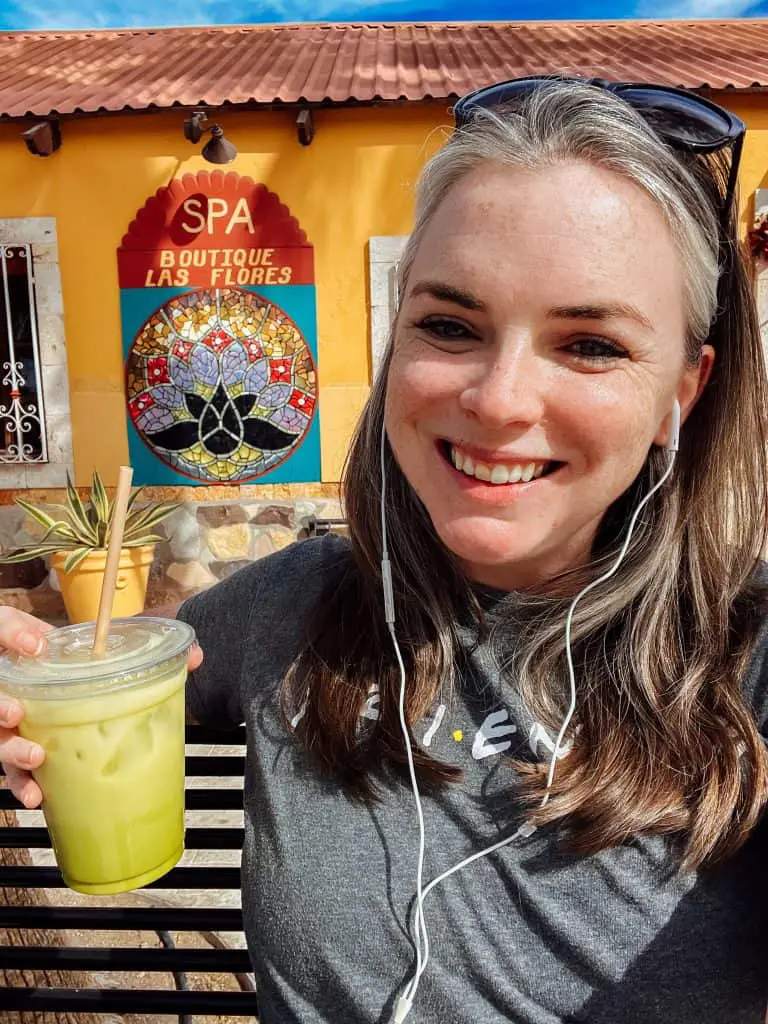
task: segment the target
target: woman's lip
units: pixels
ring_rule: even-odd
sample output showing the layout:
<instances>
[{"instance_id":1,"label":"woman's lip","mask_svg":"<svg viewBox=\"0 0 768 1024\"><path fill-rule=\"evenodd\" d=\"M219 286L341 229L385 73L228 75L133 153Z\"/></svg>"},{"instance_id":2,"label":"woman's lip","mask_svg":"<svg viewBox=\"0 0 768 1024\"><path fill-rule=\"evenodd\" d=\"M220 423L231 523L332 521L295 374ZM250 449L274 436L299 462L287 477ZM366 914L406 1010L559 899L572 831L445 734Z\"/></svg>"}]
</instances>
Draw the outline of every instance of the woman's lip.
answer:
<instances>
[{"instance_id":1,"label":"woman's lip","mask_svg":"<svg viewBox=\"0 0 768 1024\"><path fill-rule=\"evenodd\" d=\"M457 487L464 493L469 495L474 499L490 505L506 505L517 498L521 498L533 488L549 482L551 477L567 464L561 463L549 473L526 482L520 481L516 483L496 484L480 480L473 476L467 475L453 465L447 452L445 442L437 442L437 447L440 459Z\"/></svg>"},{"instance_id":2,"label":"woman's lip","mask_svg":"<svg viewBox=\"0 0 768 1024\"><path fill-rule=\"evenodd\" d=\"M446 446L450 449L457 448L463 455L468 455L475 461L483 462L489 465L500 464L513 466L518 465L525 466L531 464L547 464L551 462L558 461L550 457L532 456L506 456L502 453L491 453L485 450L446 439L438 441L438 446Z\"/></svg>"}]
</instances>

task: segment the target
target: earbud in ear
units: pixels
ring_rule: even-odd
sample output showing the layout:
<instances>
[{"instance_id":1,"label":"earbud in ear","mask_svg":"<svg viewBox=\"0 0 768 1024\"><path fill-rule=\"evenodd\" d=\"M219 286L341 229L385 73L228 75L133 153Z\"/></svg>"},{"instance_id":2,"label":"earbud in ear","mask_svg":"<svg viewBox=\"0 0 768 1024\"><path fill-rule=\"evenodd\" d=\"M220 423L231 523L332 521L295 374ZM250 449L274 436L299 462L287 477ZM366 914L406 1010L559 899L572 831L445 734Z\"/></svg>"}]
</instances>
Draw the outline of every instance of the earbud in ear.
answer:
<instances>
[{"instance_id":1,"label":"earbud in ear","mask_svg":"<svg viewBox=\"0 0 768 1024\"><path fill-rule=\"evenodd\" d=\"M679 445L681 418L681 411L679 402L675 399L672 412L672 420L669 439L665 447L668 451L677 453L679 449Z\"/></svg>"}]
</instances>

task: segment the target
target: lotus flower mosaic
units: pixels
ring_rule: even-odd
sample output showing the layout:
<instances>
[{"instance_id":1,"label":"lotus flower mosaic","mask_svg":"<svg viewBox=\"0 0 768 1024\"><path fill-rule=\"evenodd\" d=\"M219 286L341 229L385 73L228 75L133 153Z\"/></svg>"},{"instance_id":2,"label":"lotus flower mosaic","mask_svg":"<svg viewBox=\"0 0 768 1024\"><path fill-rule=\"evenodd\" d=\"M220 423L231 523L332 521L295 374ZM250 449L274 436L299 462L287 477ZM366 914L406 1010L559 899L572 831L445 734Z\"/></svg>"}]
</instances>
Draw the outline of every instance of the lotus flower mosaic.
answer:
<instances>
[{"instance_id":1,"label":"lotus flower mosaic","mask_svg":"<svg viewBox=\"0 0 768 1024\"><path fill-rule=\"evenodd\" d=\"M126 364L128 405L131 419L140 436L159 458L180 473L205 482L240 482L263 475L288 457L304 437L310 425L316 404L316 373L310 349L294 322L278 307L253 292L232 288L199 290L176 296L157 309L141 328L132 345Z\"/></svg>"}]
</instances>

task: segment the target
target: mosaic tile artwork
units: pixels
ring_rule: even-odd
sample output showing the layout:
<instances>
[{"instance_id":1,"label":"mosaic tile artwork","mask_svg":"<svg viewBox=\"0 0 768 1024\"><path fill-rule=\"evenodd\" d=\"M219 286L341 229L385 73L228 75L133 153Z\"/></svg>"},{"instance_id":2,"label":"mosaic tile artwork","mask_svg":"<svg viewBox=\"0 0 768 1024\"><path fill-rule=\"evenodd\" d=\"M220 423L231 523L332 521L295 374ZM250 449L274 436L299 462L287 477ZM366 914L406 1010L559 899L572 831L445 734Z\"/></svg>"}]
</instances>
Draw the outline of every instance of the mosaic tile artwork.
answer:
<instances>
[{"instance_id":1,"label":"mosaic tile artwork","mask_svg":"<svg viewBox=\"0 0 768 1024\"><path fill-rule=\"evenodd\" d=\"M279 307L254 293L236 288L196 290L174 297L158 308L145 322L134 339L126 363L126 383L129 414L140 437L162 461L180 473L200 481L238 483L261 476L289 457L308 432L316 404L316 372L310 348L296 325Z\"/></svg>"}]
</instances>

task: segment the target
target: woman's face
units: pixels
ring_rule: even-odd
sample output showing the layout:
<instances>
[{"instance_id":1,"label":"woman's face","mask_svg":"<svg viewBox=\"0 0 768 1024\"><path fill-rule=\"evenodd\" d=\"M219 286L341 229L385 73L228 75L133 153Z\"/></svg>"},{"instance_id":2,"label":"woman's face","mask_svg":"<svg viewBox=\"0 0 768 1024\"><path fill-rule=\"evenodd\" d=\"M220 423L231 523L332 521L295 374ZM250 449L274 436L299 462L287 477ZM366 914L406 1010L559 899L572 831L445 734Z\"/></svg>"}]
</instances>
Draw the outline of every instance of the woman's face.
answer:
<instances>
[{"instance_id":1,"label":"woman's face","mask_svg":"<svg viewBox=\"0 0 768 1024\"><path fill-rule=\"evenodd\" d=\"M577 161L533 172L485 164L455 185L435 214L419 246L402 301L388 381L386 428L396 459L427 510L442 542L459 557L472 579L506 589L530 586L587 560L602 515L638 475L652 444L667 441L674 399L678 397L685 416L711 366L712 350L706 347L700 366L692 369L684 359L685 323L682 267L670 233L656 205L639 188L611 172Z\"/></svg>"}]
</instances>

